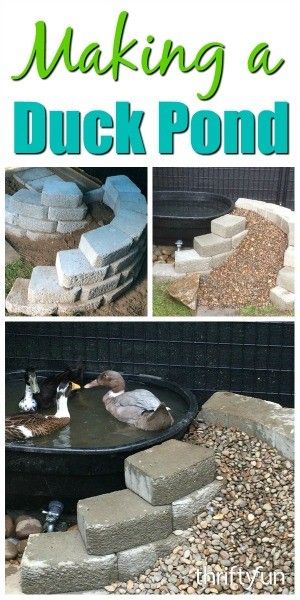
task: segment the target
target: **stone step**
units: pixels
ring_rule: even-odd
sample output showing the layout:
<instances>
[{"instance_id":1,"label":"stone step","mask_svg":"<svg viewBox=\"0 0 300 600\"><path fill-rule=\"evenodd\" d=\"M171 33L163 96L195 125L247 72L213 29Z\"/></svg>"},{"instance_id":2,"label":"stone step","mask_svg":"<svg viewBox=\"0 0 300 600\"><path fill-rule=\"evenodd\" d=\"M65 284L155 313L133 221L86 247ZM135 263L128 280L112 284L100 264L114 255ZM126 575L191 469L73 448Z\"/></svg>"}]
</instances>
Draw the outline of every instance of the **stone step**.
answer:
<instances>
[{"instance_id":1,"label":"stone step","mask_svg":"<svg viewBox=\"0 0 300 600\"><path fill-rule=\"evenodd\" d=\"M246 224L246 219L245 217L228 214L215 219L211 221L211 233L219 236L225 238L231 238L245 230Z\"/></svg>"},{"instance_id":2,"label":"stone step","mask_svg":"<svg viewBox=\"0 0 300 600\"><path fill-rule=\"evenodd\" d=\"M83 234L80 241L79 248L93 267L102 267L122 257L128 252L132 245L132 238L110 224L106 226L98 228Z\"/></svg>"},{"instance_id":3,"label":"stone step","mask_svg":"<svg viewBox=\"0 0 300 600\"><path fill-rule=\"evenodd\" d=\"M194 238L194 248L197 253L201 256L207 257L214 256L218 254L222 254L231 250L231 239L222 238L219 236L212 233L203 235Z\"/></svg>"},{"instance_id":4,"label":"stone step","mask_svg":"<svg viewBox=\"0 0 300 600\"><path fill-rule=\"evenodd\" d=\"M215 478L216 469L213 450L202 446L198 446L175 440L170 440L161 444L135 454L125 459L125 478L126 486L154 506L169 504L211 483Z\"/></svg>"},{"instance_id":5,"label":"stone step","mask_svg":"<svg viewBox=\"0 0 300 600\"><path fill-rule=\"evenodd\" d=\"M35 220L47 220L48 216L48 209L41 204L41 194L37 192L22 188L15 193L11 198L11 206L12 210L16 215L20 215L26 217L32 218Z\"/></svg>"},{"instance_id":6,"label":"stone step","mask_svg":"<svg viewBox=\"0 0 300 600\"><path fill-rule=\"evenodd\" d=\"M48 219L56 221L81 221L85 218L87 211L87 207L83 202L80 206L76 207L67 208L63 207L49 207L48 212Z\"/></svg>"},{"instance_id":7,"label":"stone step","mask_svg":"<svg viewBox=\"0 0 300 600\"><path fill-rule=\"evenodd\" d=\"M48 176L36 179L29 181L24 186L30 190L35 191L41 193L45 184L63 181L59 176L53 174L53 175Z\"/></svg>"},{"instance_id":8,"label":"stone step","mask_svg":"<svg viewBox=\"0 0 300 600\"><path fill-rule=\"evenodd\" d=\"M129 211L123 208L118 210L117 215L111 222L112 227L116 228L130 237L135 242L139 240L146 228L147 222L147 216L141 213Z\"/></svg>"},{"instance_id":9,"label":"stone step","mask_svg":"<svg viewBox=\"0 0 300 600\"><path fill-rule=\"evenodd\" d=\"M73 303L81 297L81 287L77 286L70 289L65 288L60 286L58 279L56 267L48 266L38 266L33 269L28 289L28 299L29 303L38 303L48 305L55 304Z\"/></svg>"},{"instance_id":10,"label":"stone step","mask_svg":"<svg viewBox=\"0 0 300 600\"><path fill-rule=\"evenodd\" d=\"M73 221L68 221L66 220L62 221L58 221L57 226L57 232L61 234L68 234L73 232L78 231L84 228L90 223L91 219L91 218L88 214L86 220L77 221L79 220Z\"/></svg>"},{"instance_id":11,"label":"stone step","mask_svg":"<svg viewBox=\"0 0 300 600\"><path fill-rule=\"evenodd\" d=\"M285 266L278 272L277 281L277 286L281 287L289 291L290 292L294 293L295 282L294 279L294 268Z\"/></svg>"},{"instance_id":12,"label":"stone step","mask_svg":"<svg viewBox=\"0 0 300 600\"><path fill-rule=\"evenodd\" d=\"M10 194L5 194L5 223L7 223L9 225L14 225L16 222L16 217L12 209L11 200L12 196L8 195Z\"/></svg>"},{"instance_id":13,"label":"stone step","mask_svg":"<svg viewBox=\"0 0 300 600\"><path fill-rule=\"evenodd\" d=\"M214 481L200 489L173 502L172 503L173 525L173 530L183 530L187 529L193 525L194 517L203 511L207 505L209 503L219 494L225 482L224 481L214 480Z\"/></svg>"},{"instance_id":14,"label":"stone step","mask_svg":"<svg viewBox=\"0 0 300 600\"><path fill-rule=\"evenodd\" d=\"M92 267L87 259L80 249L71 249L69 250L59 251L56 256L56 266L59 284L65 287L70 288L76 285L93 285L103 280L107 273L109 268L107 265L99 268Z\"/></svg>"},{"instance_id":15,"label":"stone step","mask_svg":"<svg viewBox=\"0 0 300 600\"><path fill-rule=\"evenodd\" d=\"M281 310L286 311L294 311L295 296L294 293L290 292L286 289L280 286L276 286L270 290L270 298L271 302Z\"/></svg>"},{"instance_id":16,"label":"stone step","mask_svg":"<svg viewBox=\"0 0 300 600\"><path fill-rule=\"evenodd\" d=\"M138 192L119 192L117 198L115 202L115 211L117 215L119 210L124 209L131 211L136 212L147 215L147 203L144 195Z\"/></svg>"},{"instance_id":17,"label":"stone step","mask_svg":"<svg viewBox=\"0 0 300 600\"><path fill-rule=\"evenodd\" d=\"M210 257L202 257L193 249L186 249L186 250L175 251L175 269L176 273L189 273L196 272L208 274L212 268L211 259Z\"/></svg>"},{"instance_id":18,"label":"stone step","mask_svg":"<svg viewBox=\"0 0 300 600\"><path fill-rule=\"evenodd\" d=\"M78 531L69 531L61 533L51 533L34 535L30 535L21 563L21 584L23 593L30 594L57 594L83 592L100 589L118 579L117 556L113 554L102 556L92 556L87 553Z\"/></svg>"},{"instance_id":19,"label":"stone step","mask_svg":"<svg viewBox=\"0 0 300 600\"><path fill-rule=\"evenodd\" d=\"M50 207L71 208L78 208L82 203L82 199L83 195L76 183L69 181L64 181L59 178L56 180L50 179L44 183L41 195L41 203L46 206Z\"/></svg>"},{"instance_id":20,"label":"stone step","mask_svg":"<svg viewBox=\"0 0 300 600\"><path fill-rule=\"evenodd\" d=\"M104 304L109 304L109 303L114 301L128 289L132 286L133 282L133 277L129 277L129 278L115 289L104 294Z\"/></svg>"},{"instance_id":21,"label":"stone step","mask_svg":"<svg viewBox=\"0 0 300 600\"><path fill-rule=\"evenodd\" d=\"M40 179L45 179L46 177L53 176L53 172L50 168L36 167L35 168L31 168L16 170L13 175L15 180L19 182L20 184L25 186L32 181Z\"/></svg>"},{"instance_id":22,"label":"stone step","mask_svg":"<svg viewBox=\"0 0 300 600\"><path fill-rule=\"evenodd\" d=\"M42 316L57 315L57 304L55 303L48 305L39 303L31 304L28 299L29 279L17 278L14 283L12 288L6 298L6 311L11 314L31 316Z\"/></svg>"},{"instance_id":23,"label":"stone step","mask_svg":"<svg viewBox=\"0 0 300 600\"><path fill-rule=\"evenodd\" d=\"M186 542L186 537L183 535L176 535L172 534L164 539L117 553L118 565L118 577L119 581L126 581L146 571L147 569L152 568L157 560L171 553L174 548Z\"/></svg>"},{"instance_id":24,"label":"stone step","mask_svg":"<svg viewBox=\"0 0 300 600\"><path fill-rule=\"evenodd\" d=\"M115 212L119 202L119 194L124 193L140 193L141 190L125 175L119 175L117 176L107 177L105 182L104 189L104 194L103 201Z\"/></svg>"},{"instance_id":25,"label":"stone step","mask_svg":"<svg viewBox=\"0 0 300 600\"><path fill-rule=\"evenodd\" d=\"M81 298L80 296L81 301L90 300L97 297L105 294L113 290L118 287L120 281L121 275L120 273L96 283L89 285L85 285L82 287Z\"/></svg>"},{"instance_id":26,"label":"stone step","mask_svg":"<svg viewBox=\"0 0 300 600\"><path fill-rule=\"evenodd\" d=\"M88 554L100 555L104 556L109 553L115 553L166 538L172 533L172 519L171 506L153 506L128 489L119 491L78 501L77 510L78 526L86 547Z\"/></svg>"}]
</instances>

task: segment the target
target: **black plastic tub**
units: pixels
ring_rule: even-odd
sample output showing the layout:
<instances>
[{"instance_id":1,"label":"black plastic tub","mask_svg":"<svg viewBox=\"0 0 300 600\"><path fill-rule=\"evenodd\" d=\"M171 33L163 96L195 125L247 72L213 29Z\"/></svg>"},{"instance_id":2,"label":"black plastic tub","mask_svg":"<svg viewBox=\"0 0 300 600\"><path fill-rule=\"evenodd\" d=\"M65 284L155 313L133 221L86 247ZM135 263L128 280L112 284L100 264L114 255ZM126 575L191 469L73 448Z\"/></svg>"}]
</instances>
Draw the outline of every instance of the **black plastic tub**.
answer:
<instances>
[{"instance_id":1,"label":"black plastic tub","mask_svg":"<svg viewBox=\"0 0 300 600\"><path fill-rule=\"evenodd\" d=\"M211 221L232 211L234 207L234 201L227 197L208 192L182 191L153 191L153 235L154 243L168 245L180 240L193 246L193 238L199 235L210 233L210 227Z\"/></svg>"},{"instance_id":2,"label":"black plastic tub","mask_svg":"<svg viewBox=\"0 0 300 600\"><path fill-rule=\"evenodd\" d=\"M39 447L37 439L34 446L29 445L26 441L18 442L11 442L6 444L6 498L7 506L11 508L39 508L47 503L51 499L58 499L64 502L66 510L74 510L79 499L125 488L124 475L124 461L126 457L136 452L160 443L171 438L181 439L198 411L198 405L194 394L173 383L160 378L146 375L125 375L126 383L131 384L135 387L151 386L175 394L182 403L181 418L176 420L173 426L167 430L160 432L147 432L148 439L141 439L137 442L119 446L100 448L73 448L47 447L45 437L43 446ZM23 372L7 373L7 381L23 380ZM86 382L92 379L98 374L90 372L84 374ZM47 372L39 372L38 375L47 376Z\"/></svg>"}]
</instances>

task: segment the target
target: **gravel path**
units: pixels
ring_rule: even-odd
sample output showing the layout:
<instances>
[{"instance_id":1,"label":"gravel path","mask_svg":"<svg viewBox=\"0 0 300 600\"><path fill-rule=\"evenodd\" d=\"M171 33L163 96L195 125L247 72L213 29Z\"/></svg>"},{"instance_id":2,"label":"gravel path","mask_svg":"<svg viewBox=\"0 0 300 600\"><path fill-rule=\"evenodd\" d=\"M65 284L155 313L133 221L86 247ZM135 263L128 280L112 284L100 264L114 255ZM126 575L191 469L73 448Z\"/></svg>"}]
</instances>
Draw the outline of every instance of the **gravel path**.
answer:
<instances>
[{"instance_id":1,"label":"gravel path","mask_svg":"<svg viewBox=\"0 0 300 600\"><path fill-rule=\"evenodd\" d=\"M150 594L183 593L191 594L212 593L238 594L243 593L269 593L278 594L293 593L293 540L294 534L293 473L292 464L278 454L276 450L238 430L206 425L200 423L191 427L186 438L189 442L214 447L219 479L225 478L221 495L215 498L195 520L195 524L185 532L186 543L177 546L169 556L157 561L152 569L132 580L107 586L106 590L110 593ZM219 575L219 580L207 582L203 587L201 578L205 562L209 571ZM255 569L261 567L250 588L245 571L252 580ZM239 567L243 572L239 578ZM224 575L227 571L227 582Z\"/></svg>"},{"instance_id":2,"label":"gravel path","mask_svg":"<svg viewBox=\"0 0 300 600\"><path fill-rule=\"evenodd\" d=\"M262 306L270 303L269 295L270 289L275 286L278 272L283 265L284 253L287 246L287 236L275 225L254 212L241 209L235 209L232 214L245 216L247 220L246 228L248 229L248 234L235 253L223 265L216 269L204 280L200 281L198 296L198 305L205 308L228 307L235 308L249 305Z\"/></svg>"}]
</instances>

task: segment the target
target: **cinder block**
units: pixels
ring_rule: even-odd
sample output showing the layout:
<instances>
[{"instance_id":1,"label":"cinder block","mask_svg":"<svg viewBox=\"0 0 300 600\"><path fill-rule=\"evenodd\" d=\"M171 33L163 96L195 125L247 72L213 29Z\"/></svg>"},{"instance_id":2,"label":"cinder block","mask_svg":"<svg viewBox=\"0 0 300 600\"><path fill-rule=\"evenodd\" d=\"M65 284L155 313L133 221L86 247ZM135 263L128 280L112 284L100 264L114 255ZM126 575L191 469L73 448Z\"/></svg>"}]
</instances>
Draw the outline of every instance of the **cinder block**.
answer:
<instances>
[{"instance_id":1,"label":"cinder block","mask_svg":"<svg viewBox=\"0 0 300 600\"><path fill-rule=\"evenodd\" d=\"M19 215L17 220L17 224L24 229L34 231L49 233L56 231L57 223L53 221L44 220L40 219L36 219L32 217L27 217Z\"/></svg>"},{"instance_id":2,"label":"cinder block","mask_svg":"<svg viewBox=\"0 0 300 600\"><path fill-rule=\"evenodd\" d=\"M13 285L13 286L6 298L6 311L11 314L31 316L40 316L57 315L57 304L55 303L47 305L39 303L31 304L28 300L28 295L29 279L17 278Z\"/></svg>"},{"instance_id":3,"label":"cinder block","mask_svg":"<svg viewBox=\"0 0 300 600\"><path fill-rule=\"evenodd\" d=\"M92 266L96 267L105 266L127 254L132 245L132 238L114 227L111 224L106 226L98 228L83 234L80 241L79 248L86 257Z\"/></svg>"},{"instance_id":4,"label":"cinder block","mask_svg":"<svg viewBox=\"0 0 300 600\"><path fill-rule=\"evenodd\" d=\"M211 232L216 235L220 236L224 238L231 238L245 230L246 223L246 219L245 217L228 214L215 219L211 221Z\"/></svg>"},{"instance_id":5,"label":"cinder block","mask_svg":"<svg viewBox=\"0 0 300 600\"><path fill-rule=\"evenodd\" d=\"M213 256L227 252L231 251L231 239L222 238L212 233L203 235L194 238L194 248L197 253L201 256L207 256L205 257Z\"/></svg>"},{"instance_id":6,"label":"cinder block","mask_svg":"<svg viewBox=\"0 0 300 600\"><path fill-rule=\"evenodd\" d=\"M73 232L82 229L87 226L90 221L90 217L88 219L80 221L59 221L57 225L57 232L64 234L72 233Z\"/></svg>"},{"instance_id":7,"label":"cinder block","mask_svg":"<svg viewBox=\"0 0 300 600\"><path fill-rule=\"evenodd\" d=\"M124 293L132 286L133 282L133 277L130 277L130 278L113 290L104 294L104 304L107 304L115 300Z\"/></svg>"},{"instance_id":8,"label":"cinder block","mask_svg":"<svg viewBox=\"0 0 300 600\"><path fill-rule=\"evenodd\" d=\"M44 183L41 196L41 203L46 206L52 207L73 208L79 207L82 202L82 193L78 186L73 182L60 180L58 181L49 180Z\"/></svg>"},{"instance_id":9,"label":"cinder block","mask_svg":"<svg viewBox=\"0 0 300 600\"><path fill-rule=\"evenodd\" d=\"M104 186L102 186L84 193L83 200L86 204L95 203L93 202L101 203L103 202L104 190Z\"/></svg>"},{"instance_id":10,"label":"cinder block","mask_svg":"<svg viewBox=\"0 0 300 600\"><path fill-rule=\"evenodd\" d=\"M60 316L66 316L77 315L75 316L87 315L93 312L99 308L103 301L103 297L98 297L88 300L82 301L84 302L79 301L69 304L59 304L58 307L57 314Z\"/></svg>"},{"instance_id":11,"label":"cinder block","mask_svg":"<svg viewBox=\"0 0 300 600\"><path fill-rule=\"evenodd\" d=\"M56 266L59 284L67 288L75 286L91 285L103 280L107 273L109 267L105 266L100 268L93 268L84 255L79 249L72 249L64 251L59 251L56 256Z\"/></svg>"},{"instance_id":12,"label":"cinder block","mask_svg":"<svg viewBox=\"0 0 300 600\"><path fill-rule=\"evenodd\" d=\"M116 274L96 284L95 283L88 286L83 286L81 295L80 300L83 301L92 299L102 295L110 291L115 289L118 285L120 280L121 274Z\"/></svg>"},{"instance_id":13,"label":"cinder block","mask_svg":"<svg viewBox=\"0 0 300 600\"><path fill-rule=\"evenodd\" d=\"M289 311L294 312L294 305L295 297L294 293L287 291L286 289L279 286L276 286L270 290L270 298L271 302L281 310L285 311Z\"/></svg>"},{"instance_id":14,"label":"cinder block","mask_svg":"<svg viewBox=\"0 0 300 600\"><path fill-rule=\"evenodd\" d=\"M125 581L142 573L153 566L158 559L170 554L175 547L184 543L184 537L172 534L165 539L155 542L120 552L117 554L119 575L119 580Z\"/></svg>"},{"instance_id":15,"label":"cinder block","mask_svg":"<svg viewBox=\"0 0 300 600\"><path fill-rule=\"evenodd\" d=\"M161 444L135 454L125 459L125 480L127 487L153 505L162 505L171 503L180 498L205 486L215 480L215 463L213 451L203 446L198 446L175 440L170 440Z\"/></svg>"},{"instance_id":16,"label":"cinder block","mask_svg":"<svg viewBox=\"0 0 300 600\"><path fill-rule=\"evenodd\" d=\"M48 216L48 211L47 207L41 205L41 194L24 188L19 190L12 196L11 201L11 205L14 212L19 215L36 219L42 219L47 220Z\"/></svg>"},{"instance_id":17,"label":"cinder block","mask_svg":"<svg viewBox=\"0 0 300 600\"><path fill-rule=\"evenodd\" d=\"M294 246L288 246L288 247L285 252L284 259L284 266L289 267L294 267Z\"/></svg>"},{"instance_id":18,"label":"cinder block","mask_svg":"<svg viewBox=\"0 0 300 600\"><path fill-rule=\"evenodd\" d=\"M136 212L129 211L122 208L117 212L117 215L110 224L117 229L129 236L133 241L138 241L146 228L147 222L147 218L144 214Z\"/></svg>"},{"instance_id":19,"label":"cinder block","mask_svg":"<svg viewBox=\"0 0 300 600\"><path fill-rule=\"evenodd\" d=\"M48 176L28 181L25 185L28 189L34 191L39 192L41 193L45 184L54 183L59 183L63 181L59 176L53 174L53 175Z\"/></svg>"},{"instance_id":20,"label":"cinder block","mask_svg":"<svg viewBox=\"0 0 300 600\"><path fill-rule=\"evenodd\" d=\"M210 271L212 266L210 257L202 257L193 249L186 249L186 250L175 251L175 269L176 273L206 272L207 273Z\"/></svg>"},{"instance_id":21,"label":"cinder block","mask_svg":"<svg viewBox=\"0 0 300 600\"><path fill-rule=\"evenodd\" d=\"M21 584L23 593L30 594L58 594L84 592L91 590L96 590L113 582L118 579L117 558L115 554L111 554L104 556L90 556L85 550L79 531L68 531L61 533L49 533L30 536L21 563Z\"/></svg>"},{"instance_id":22,"label":"cinder block","mask_svg":"<svg viewBox=\"0 0 300 600\"><path fill-rule=\"evenodd\" d=\"M277 281L277 286L281 287L289 291L290 292L294 293L294 284L295 286L294 277L294 269L291 267L284 267L278 272Z\"/></svg>"},{"instance_id":23,"label":"cinder block","mask_svg":"<svg viewBox=\"0 0 300 600\"><path fill-rule=\"evenodd\" d=\"M117 199L115 205L115 212L117 215L119 210L124 209L131 211L136 212L147 215L147 203L144 195L138 192L118 192Z\"/></svg>"},{"instance_id":24,"label":"cinder block","mask_svg":"<svg viewBox=\"0 0 300 600\"><path fill-rule=\"evenodd\" d=\"M87 212L87 207L85 204L81 204L78 208L71 208L49 207L48 218L54 221L80 221L84 219Z\"/></svg>"},{"instance_id":25,"label":"cinder block","mask_svg":"<svg viewBox=\"0 0 300 600\"><path fill-rule=\"evenodd\" d=\"M206 506L220 491L224 485L224 482L216 480L201 489L194 492L184 497L179 499L172 503L173 523L173 530L188 529L193 523L195 516L201 512Z\"/></svg>"},{"instance_id":26,"label":"cinder block","mask_svg":"<svg viewBox=\"0 0 300 600\"><path fill-rule=\"evenodd\" d=\"M212 268L216 268L220 266L234 253L233 251L229 251L221 254L217 254L217 255L211 257Z\"/></svg>"},{"instance_id":27,"label":"cinder block","mask_svg":"<svg viewBox=\"0 0 300 600\"><path fill-rule=\"evenodd\" d=\"M239 246L242 241L246 238L248 231L249 230L245 230L235 235L231 238L232 248L235 249Z\"/></svg>"},{"instance_id":28,"label":"cinder block","mask_svg":"<svg viewBox=\"0 0 300 600\"><path fill-rule=\"evenodd\" d=\"M171 506L152 506L128 489L119 491L78 501L77 510L78 526L88 553L96 555L104 555L136 547L168 537L172 531Z\"/></svg>"},{"instance_id":29,"label":"cinder block","mask_svg":"<svg viewBox=\"0 0 300 600\"><path fill-rule=\"evenodd\" d=\"M122 175L107 177L104 185L105 191L103 199L104 203L107 204L114 212L116 207L119 194L123 192L128 193L136 193L141 191L126 175Z\"/></svg>"},{"instance_id":30,"label":"cinder block","mask_svg":"<svg viewBox=\"0 0 300 600\"><path fill-rule=\"evenodd\" d=\"M81 287L74 287L71 289L67 289L59 285L56 268L51 266L38 266L33 268L28 290L28 299L30 303L52 304L53 303L73 303L80 297Z\"/></svg>"}]
</instances>

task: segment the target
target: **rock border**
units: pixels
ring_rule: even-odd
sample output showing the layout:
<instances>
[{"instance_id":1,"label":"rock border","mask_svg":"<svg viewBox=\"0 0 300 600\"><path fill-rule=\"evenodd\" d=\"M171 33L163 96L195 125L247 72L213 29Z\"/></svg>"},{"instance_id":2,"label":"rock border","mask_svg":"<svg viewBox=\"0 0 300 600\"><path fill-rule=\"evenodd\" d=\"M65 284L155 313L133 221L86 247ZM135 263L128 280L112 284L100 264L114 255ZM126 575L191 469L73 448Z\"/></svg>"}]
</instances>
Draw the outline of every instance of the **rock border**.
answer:
<instances>
[{"instance_id":1,"label":"rock border","mask_svg":"<svg viewBox=\"0 0 300 600\"><path fill-rule=\"evenodd\" d=\"M200 446L192 447L189 455L189 443L170 440L162 444L128 457L125 463L125 480L129 489L79 501L78 506L78 521L79 531L31 535L21 562L21 582L23 593L44 594L98 590L110 584L137 576L154 565L157 559L167 555L187 537L194 518L221 491L224 481L215 478L215 470L212 451ZM203 406L198 416L207 423L237 428L266 442L274 447L288 459L293 460L294 431L293 427L294 409L286 409L275 403L227 392L216 392ZM132 530L128 521L126 526L131 540L152 536L150 543L118 550L124 544L122 522L128 518L132 521ZM190 494L178 499L180 491L176 483L178 477L189 478ZM166 456L181 457L178 469L171 466L165 472ZM114 553L102 555L102 549L109 548L111 538L115 549ZM165 496L169 504L160 505ZM164 539L159 539L163 527ZM153 525L157 517L157 528ZM117 511L114 506L117 497ZM97 554L90 554L96 548ZM170 499L170 488L173 495ZM195 481L193 473L197 473Z\"/></svg>"},{"instance_id":2,"label":"rock border","mask_svg":"<svg viewBox=\"0 0 300 600\"><path fill-rule=\"evenodd\" d=\"M66 250L57 253L55 267L34 267L30 280L17 279L6 299L6 310L11 314L23 314L29 316L64 315L79 315L98 308L102 304L110 303L129 289L138 276L146 254L147 242L146 234L147 220L147 203L139 188L125 175L107 177L103 190L90 192L88 201L98 201L103 195L103 202L113 210L115 218L108 224L82 234L78 249Z\"/></svg>"}]
</instances>

